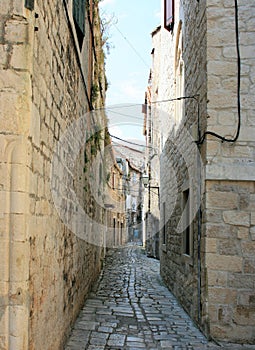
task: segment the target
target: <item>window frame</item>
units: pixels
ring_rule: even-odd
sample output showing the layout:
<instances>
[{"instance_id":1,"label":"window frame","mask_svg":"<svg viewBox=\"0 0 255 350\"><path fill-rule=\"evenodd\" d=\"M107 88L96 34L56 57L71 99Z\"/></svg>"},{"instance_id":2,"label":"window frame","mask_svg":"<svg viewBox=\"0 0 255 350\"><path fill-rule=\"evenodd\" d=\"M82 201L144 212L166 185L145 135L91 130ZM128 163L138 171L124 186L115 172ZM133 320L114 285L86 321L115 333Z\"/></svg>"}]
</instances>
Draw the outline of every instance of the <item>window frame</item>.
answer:
<instances>
[{"instance_id":1,"label":"window frame","mask_svg":"<svg viewBox=\"0 0 255 350\"><path fill-rule=\"evenodd\" d=\"M182 191L182 215L184 215L183 219L183 225L184 229L182 231L182 254L184 258L185 261L192 265L193 263L193 252L194 248L193 225L191 221L192 216L191 207L191 190L190 186L186 184L183 188ZM188 226L187 225L186 227L187 223L189 223Z\"/></svg>"},{"instance_id":2,"label":"window frame","mask_svg":"<svg viewBox=\"0 0 255 350\"><path fill-rule=\"evenodd\" d=\"M162 204L162 225L163 223L162 228L162 245L161 243L162 250L166 252L166 238L167 234L166 229L166 204L164 201Z\"/></svg>"},{"instance_id":3,"label":"window frame","mask_svg":"<svg viewBox=\"0 0 255 350\"><path fill-rule=\"evenodd\" d=\"M173 31L174 25L175 4L175 1L173 0L164 0L164 28L169 31Z\"/></svg>"},{"instance_id":4,"label":"window frame","mask_svg":"<svg viewBox=\"0 0 255 350\"><path fill-rule=\"evenodd\" d=\"M72 12L73 20L79 45L79 46L81 50L83 42L85 36L86 14L86 4L88 0L73 0L72 3Z\"/></svg>"}]
</instances>

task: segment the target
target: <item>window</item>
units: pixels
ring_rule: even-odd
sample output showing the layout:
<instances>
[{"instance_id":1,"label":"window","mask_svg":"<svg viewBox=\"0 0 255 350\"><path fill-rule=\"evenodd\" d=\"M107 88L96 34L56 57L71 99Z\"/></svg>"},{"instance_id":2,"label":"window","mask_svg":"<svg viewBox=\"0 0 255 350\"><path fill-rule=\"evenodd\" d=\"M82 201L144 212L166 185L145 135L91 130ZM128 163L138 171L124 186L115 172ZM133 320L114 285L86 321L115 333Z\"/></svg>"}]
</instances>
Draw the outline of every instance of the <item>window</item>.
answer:
<instances>
[{"instance_id":1,"label":"window","mask_svg":"<svg viewBox=\"0 0 255 350\"><path fill-rule=\"evenodd\" d=\"M85 11L86 5L85 7L86 1L87 0L73 0L73 17L76 30L77 34L77 36L80 48L82 47L83 40L85 35Z\"/></svg>"},{"instance_id":2,"label":"window","mask_svg":"<svg viewBox=\"0 0 255 350\"><path fill-rule=\"evenodd\" d=\"M187 190L183 191L183 202L182 206L183 210L183 254L190 256L192 255L191 227L190 222L190 192L188 188Z\"/></svg>"},{"instance_id":3,"label":"window","mask_svg":"<svg viewBox=\"0 0 255 350\"><path fill-rule=\"evenodd\" d=\"M174 26L174 0L164 0L164 26L166 30L172 31Z\"/></svg>"},{"instance_id":4,"label":"window","mask_svg":"<svg viewBox=\"0 0 255 350\"><path fill-rule=\"evenodd\" d=\"M162 244L165 245L166 243L166 229L165 214L165 201L163 204L162 215L163 213L162 218L163 223L162 234Z\"/></svg>"},{"instance_id":5,"label":"window","mask_svg":"<svg viewBox=\"0 0 255 350\"><path fill-rule=\"evenodd\" d=\"M25 0L25 8L26 8L32 11L34 10L34 0Z\"/></svg>"},{"instance_id":6,"label":"window","mask_svg":"<svg viewBox=\"0 0 255 350\"><path fill-rule=\"evenodd\" d=\"M116 218L113 218L113 240L115 246L116 244Z\"/></svg>"},{"instance_id":7,"label":"window","mask_svg":"<svg viewBox=\"0 0 255 350\"><path fill-rule=\"evenodd\" d=\"M112 172L112 189L115 189L115 174L116 173Z\"/></svg>"}]
</instances>

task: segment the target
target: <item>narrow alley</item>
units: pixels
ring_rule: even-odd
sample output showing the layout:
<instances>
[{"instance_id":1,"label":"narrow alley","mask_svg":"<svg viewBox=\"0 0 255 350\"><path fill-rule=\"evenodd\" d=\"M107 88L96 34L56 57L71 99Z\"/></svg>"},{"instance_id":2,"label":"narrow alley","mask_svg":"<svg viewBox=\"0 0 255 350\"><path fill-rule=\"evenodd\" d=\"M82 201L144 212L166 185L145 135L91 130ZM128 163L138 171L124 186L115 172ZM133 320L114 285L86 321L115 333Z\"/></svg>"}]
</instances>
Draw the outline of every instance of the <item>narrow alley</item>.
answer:
<instances>
[{"instance_id":1,"label":"narrow alley","mask_svg":"<svg viewBox=\"0 0 255 350\"><path fill-rule=\"evenodd\" d=\"M100 278L86 302L77 320L65 350L72 350L131 349L177 349L219 349L218 345L212 342L208 342L204 336L196 327L189 317L178 304L175 298L164 285L159 274L159 261L145 256L141 247L130 245L109 250L105 261L105 265Z\"/></svg>"}]
</instances>

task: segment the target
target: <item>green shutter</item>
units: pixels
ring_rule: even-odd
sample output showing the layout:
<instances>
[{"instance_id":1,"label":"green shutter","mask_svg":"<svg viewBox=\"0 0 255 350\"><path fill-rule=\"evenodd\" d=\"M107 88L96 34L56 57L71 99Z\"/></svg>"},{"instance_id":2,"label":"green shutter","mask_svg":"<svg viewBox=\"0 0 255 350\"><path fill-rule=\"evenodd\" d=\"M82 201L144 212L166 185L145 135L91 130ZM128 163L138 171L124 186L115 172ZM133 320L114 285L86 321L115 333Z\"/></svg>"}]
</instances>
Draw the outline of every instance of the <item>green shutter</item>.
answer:
<instances>
[{"instance_id":1,"label":"green shutter","mask_svg":"<svg viewBox=\"0 0 255 350\"><path fill-rule=\"evenodd\" d=\"M25 7L30 10L33 11L34 9L34 0L25 0Z\"/></svg>"},{"instance_id":2,"label":"green shutter","mask_svg":"<svg viewBox=\"0 0 255 350\"><path fill-rule=\"evenodd\" d=\"M86 0L73 0L73 16L75 23L78 27L84 36L85 34L85 6Z\"/></svg>"}]
</instances>

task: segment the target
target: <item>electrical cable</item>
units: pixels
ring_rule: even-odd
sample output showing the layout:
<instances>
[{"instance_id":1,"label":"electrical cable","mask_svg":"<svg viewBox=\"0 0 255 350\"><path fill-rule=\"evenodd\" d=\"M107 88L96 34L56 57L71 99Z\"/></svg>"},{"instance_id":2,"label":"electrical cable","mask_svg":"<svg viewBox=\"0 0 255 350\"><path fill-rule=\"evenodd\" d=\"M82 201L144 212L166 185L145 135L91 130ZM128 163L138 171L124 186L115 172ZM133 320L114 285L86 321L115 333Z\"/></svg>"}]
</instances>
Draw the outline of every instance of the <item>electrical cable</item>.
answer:
<instances>
[{"instance_id":1,"label":"electrical cable","mask_svg":"<svg viewBox=\"0 0 255 350\"><path fill-rule=\"evenodd\" d=\"M122 116L134 119L143 120L144 120L144 117L137 117L130 115L114 111L110 110L110 113L116 114Z\"/></svg>"},{"instance_id":2,"label":"electrical cable","mask_svg":"<svg viewBox=\"0 0 255 350\"><path fill-rule=\"evenodd\" d=\"M131 43L119 29L115 23L113 24L117 30L124 39L136 54L144 64L147 68L151 68L150 67L147 63L139 53L136 49Z\"/></svg>"},{"instance_id":3,"label":"electrical cable","mask_svg":"<svg viewBox=\"0 0 255 350\"><path fill-rule=\"evenodd\" d=\"M111 137L127 143L141 147L146 148L153 148L153 147L140 144L125 140L116 136L109 134L110 136Z\"/></svg>"},{"instance_id":4,"label":"electrical cable","mask_svg":"<svg viewBox=\"0 0 255 350\"><path fill-rule=\"evenodd\" d=\"M138 153L143 154L144 154L144 152L137 149L132 148L121 144L119 144L115 142L113 142L113 147L122 147ZM122 154L121 151L120 153Z\"/></svg>"},{"instance_id":5,"label":"electrical cable","mask_svg":"<svg viewBox=\"0 0 255 350\"><path fill-rule=\"evenodd\" d=\"M232 142L230 143L236 142L239 137L241 126L241 101L240 97L241 81L241 60L240 56L239 37L239 33L238 12L238 5L237 0L235 0L235 27L236 41L237 63L238 72L237 73L237 101L238 117L238 121L236 133L235 137L231 139L232 138L227 138L220 135L214 132L210 131L205 132L202 137L201 137L197 143L197 144L201 144L204 142L206 135L211 135L219 139L223 142Z\"/></svg>"}]
</instances>

